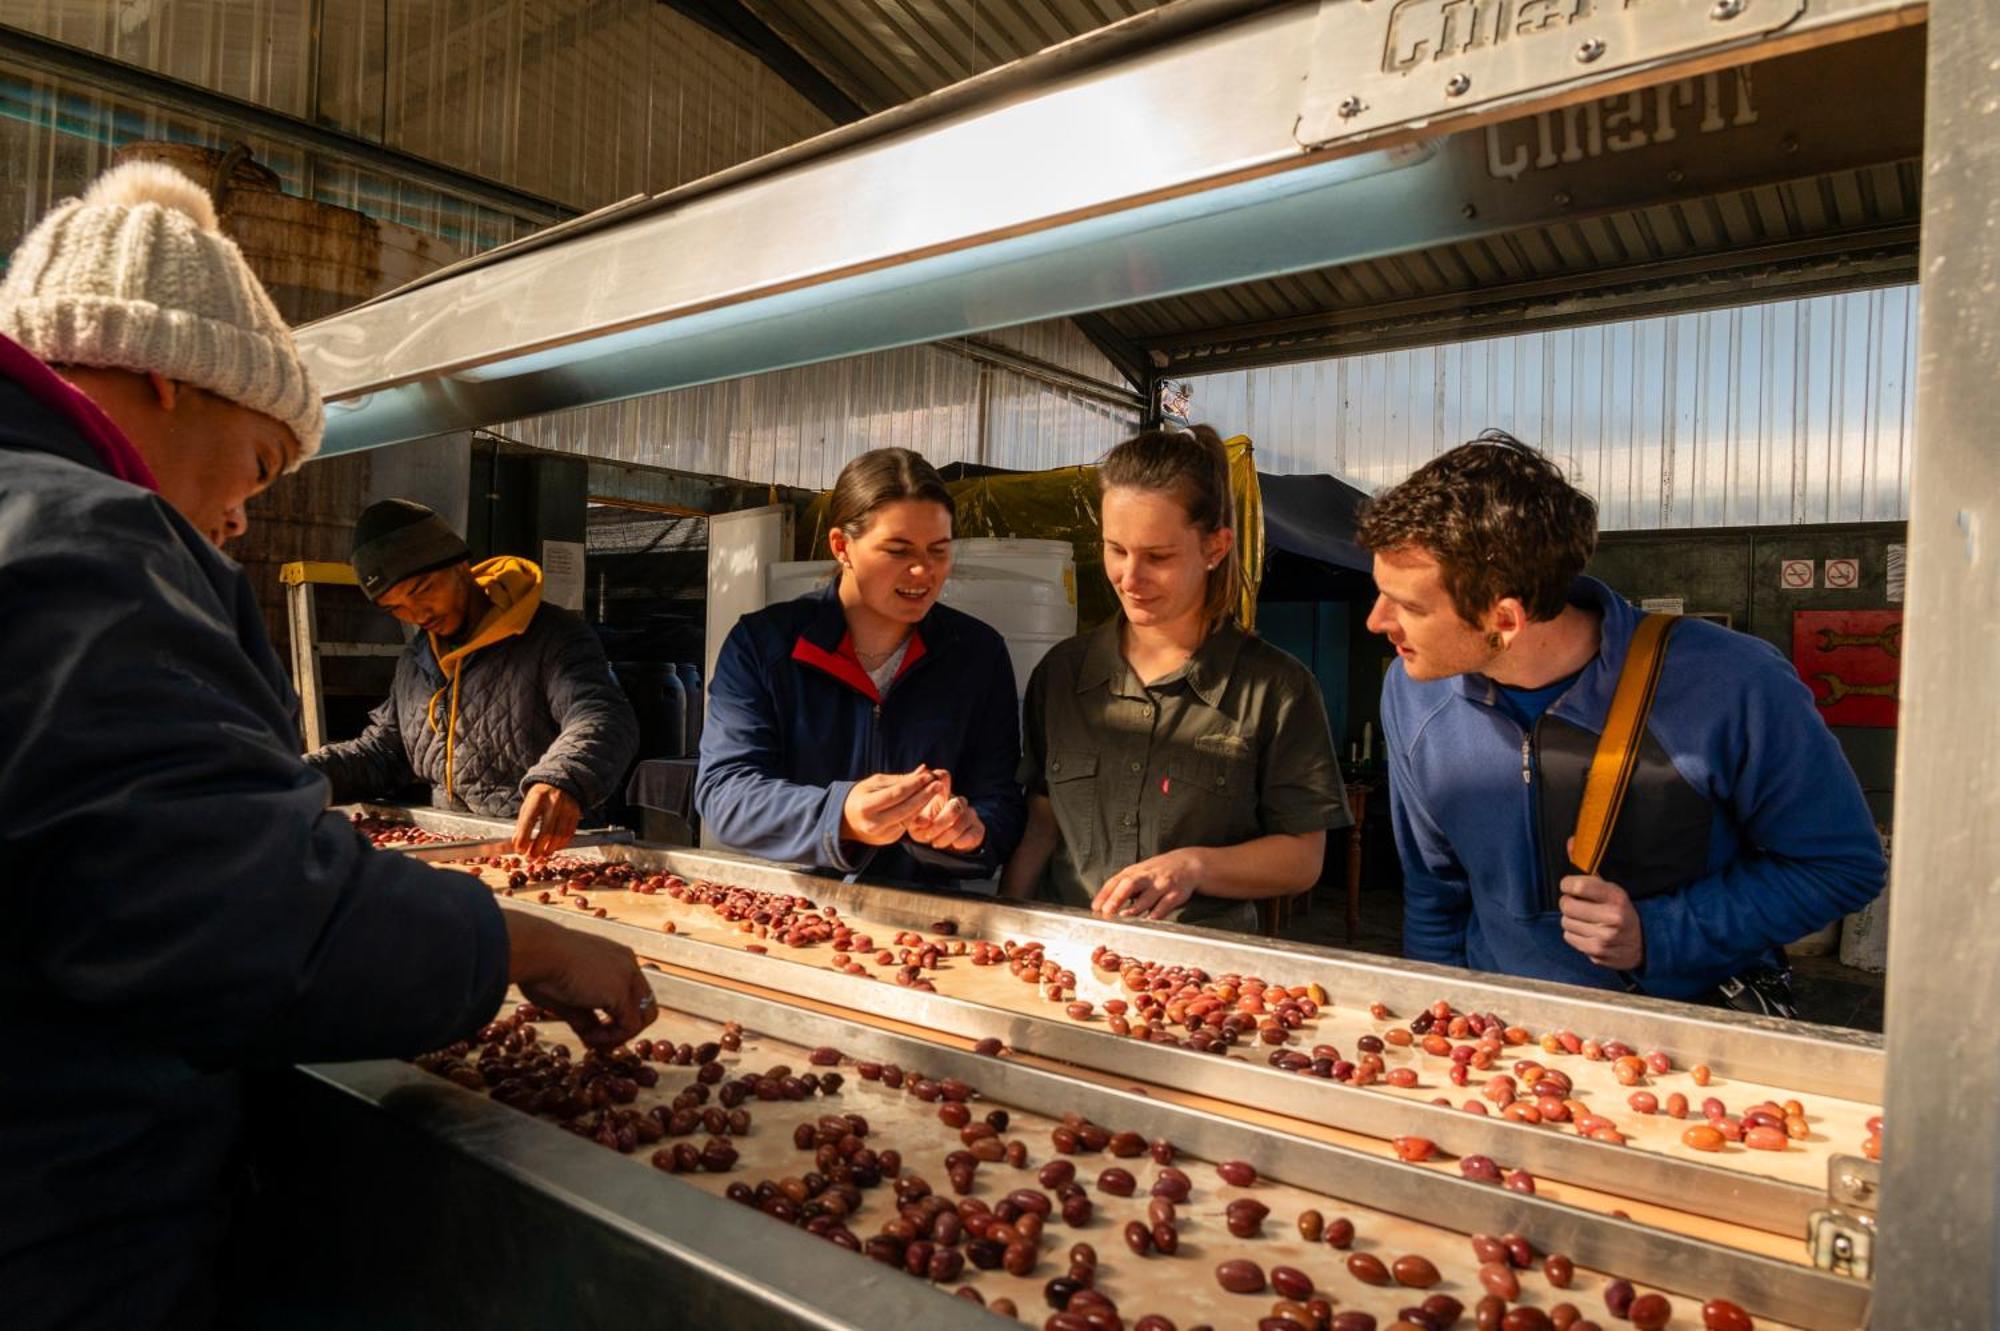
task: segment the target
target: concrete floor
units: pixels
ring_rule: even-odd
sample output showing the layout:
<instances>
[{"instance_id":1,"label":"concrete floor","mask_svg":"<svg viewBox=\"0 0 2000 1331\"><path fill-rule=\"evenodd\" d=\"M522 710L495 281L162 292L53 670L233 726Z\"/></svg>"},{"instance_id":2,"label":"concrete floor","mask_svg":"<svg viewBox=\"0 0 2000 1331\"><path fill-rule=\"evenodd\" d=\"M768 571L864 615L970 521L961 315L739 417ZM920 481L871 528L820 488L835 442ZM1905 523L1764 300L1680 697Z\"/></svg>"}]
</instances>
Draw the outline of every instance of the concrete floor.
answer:
<instances>
[{"instance_id":1,"label":"concrete floor","mask_svg":"<svg viewBox=\"0 0 2000 1331\"><path fill-rule=\"evenodd\" d=\"M1345 937L1343 892L1323 887L1306 910L1294 912L1281 930L1281 936L1293 941L1391 956L1401 956L1402 893L1385 889L1364 890L1360 897L1359 928L1352 942ZM1880 1033L1883 1028L1883 975L1841 965L1836 957L1794 957L1795 992L1806 1020Z\"/></svg>"}]
</instances>

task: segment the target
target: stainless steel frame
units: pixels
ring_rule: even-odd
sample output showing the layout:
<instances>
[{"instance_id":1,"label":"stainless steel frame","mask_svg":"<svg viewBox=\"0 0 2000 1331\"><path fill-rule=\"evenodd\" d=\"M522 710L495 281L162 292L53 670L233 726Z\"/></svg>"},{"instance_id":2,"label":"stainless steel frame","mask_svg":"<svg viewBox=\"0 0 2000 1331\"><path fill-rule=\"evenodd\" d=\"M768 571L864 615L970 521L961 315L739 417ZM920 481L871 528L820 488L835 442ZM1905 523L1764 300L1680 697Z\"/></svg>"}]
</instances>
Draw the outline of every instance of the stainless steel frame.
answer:
<instances>
[{"instance_id":1,"label":"stainless steel frame","mask_svg":"<svg viewBox=\"0 0 2000 1331\"><path fill-rule=\"evenodd\" d=\"M822 968L705 944L683 936L665 936L606 920L580 920L552 908L563 923L618 940L646 955L713 975L973 1039L997 1035L1014 1048L1053 1060L1386 1139L1406 1134L1428 1137L1450 1155L1484 1154L1542 1177L1803 1239L1809 1213L1825 1205L1824 1188L1806 1188L1700 1162L1618 1147L1419 1101L1298 1076L1258 1062L1256 1048L1236 1060L1112 1036L1100 1028L844 976Z\"/></svg>"},{"instance_id":2,"label":"stainless steel frame","mask_svg":"<svg viewBox=\"0 0 2000 1331\"><path fill-rule=\"evenodd\" d=\"M2000 883L2000 795L1991 755L2000 750L2000 708L1991 691L2000 667L2000 586L1993 551L2000 480L1989 430L2000 413L2000 311L1992 296L2000 259L2000 112L1990 60L2000 43L2000 14L1988 3L1814 5L1780 27L1752 0L1753 21L1776 36L1715 60L1839 37L1873 23L1929 21L1922 251L1926 278L1910 563L1910 640L1901 744L1889 1018L1894 1077L1878 1043L1825 1032L1739 1022L1661 1005L1318 954L1307 959L1393 1002L1446 986L1534 1023L1614 1026L1667 1048L1677 1032L1698 1031L1721 1066L1754 1060L1802 1086L1817 1084L1863 1096L1886 1090L1891 1131L1881 1214L1879 1328L2000 1326L2000 1145L1992 1126L2000 1079L1990 1033L2000 1012L2000 979L1986 954ZM838 281L863 275L833 258L898 268L877 297L934 290L956 314L951 333L1070 310L1043 291L1021 304L985 303L971 284L920 264L956 244L991 262L985 288L1019 279L1025 265L1072 283L1081 304L1118 298L1071 267L1003 248L1019 229L1079 227L1085 219L1053 209L1000 232L975 233L980 216L925 249L895 249L915 237L868 238L868 244L764 279L650 303L609 324L595 307L578 320L488 325L484 311L509 300L516 278L472 266L393 313L330 321L302 335L320 373L348 405L333 446L356 447L513 414L792 359L837 354L838 340L813 335L809 310L758 330L784 334L764 349L697 315L797 290L836 324L863 308ZM1136 216L1141 202L1253 174L1283 152L1254 113L1273 109L1265 75L1304 67L1289 55L1250 78L1218 78L1249 119L1193 94L1199 79L1174 88L1170 106L1231 130L1143 183L1108 176L1097 207ZM788 154L782 169L743 175L746 184L889 161L904 132L978 115L987 85L937 103L941 110ZM1586 37L1546 45L1576 63L1570 82L1459 118L1446 102L1342 141L1348 151L1532 110L1596 79ZM1274 195L1220 210L1202 241L1244 253L1287 201ZM602 339L645 327L684 338L650 355L664 365L628 375ZM1469 13L1502 7L1412 0L1395 5L1327 4L1387 26L1392 12ZM1232 945L1160 928L1133 949L1167 959ZM1006 70L1007 91L1027 106L1042 68L1076 81L1094 73L1090 61ZM569 384L560 370L508 357L581 346L600 363ZM1241 22L1230 40L1300 28L1322 17L1291 6ZM1163 24L1180 49L1159 56L1217 58L1249 48ZM601 225L600 232L660 222L678 200ZM1412 181L1421 166L1350 183L1377 192ZM1228 281L1221 269L1187 267L1174 280ZM429 356L419 341L455 325L458 331ZM554 289L567 302L600 290L588 282ZM1420 65L1450 95L1450 64ZM912 337L943 336L933 309ZM1147 124L1149 140L1181 142L1161 122ZM1313 65L1320 97L1339 69ZM1413 219L1438 198L1407 197ZM1538 6L1571 15L1609 7ZM1294 952L1279 945L1260 954L1288 962ZM1639 21L1656 6L1621 6ZM562 265L537 263L538 284ZM1357 42L1357 63L1377 48Z\"/></svg>"},{"instance_id":3,"label":"stainless steel frame","mask_svg":"<svg viewBox=\"0 0 2000 1331\"><path fill-rule=\"evenodd\" d=\"M1380 4L1268 5L1237 21L1080 66L1062 47L1022 62L1007 76L1018 91L1006 101L971 101L902 132L830 137L823 148L794 153L787 168L730 189L700 189L586 220L567 237L483 262L301 329L298 341L329 401L327 454L599 402L1397 252L1413 244L1413 228L1446 227L1446 238L1492 231L1495 221L1461 216L1455 170L1435 149L1444 132L1907 22L1917 9L1906 0L1730 0L1733 22L1685 18L1697 5L1569 6L1574 21L1521 19L1489 39L1471 31L1513 7L1427 0ZM1416 27L1431 24L1423 62L1403 62ZM1596 43L1599 56L1574 58L1578 44Z\"/></svg>"},{"instance_id":4,"label":"stainless steel frame","mask_svg":"<svg viewBox=\"0 0 2000 1331\"><path fill-rule=\"evenodd\" d=\"M269 1094L268 1112L286 1123L288 1138L257 1154L260 1188L250 1197L231 1276L232 1325L283 1331L410 1331L435 1327L679 1329L871 1331L884 1326L936 1326L952 1331L992 1331L986 1311L629 1160L402 1063L375 1062L302 1069Z\"/></svg>"},{"instance_id":5,"label":"stainless steel frame","mask_svg":"<svg viewBox=\"0 0 2000 1331\"><path fill-rule=\"evenodd\" d=\"M1028 934L1086 959L1097 944L1146 959L1256 975L1288 983L1320 982L1336 1004L1365 1006L1374 1000L1411 1013L1449 992L1457 1007L1495 1011L1525 1025L1623 1039L1639 1048L1664 1050L1682 1063L1704 1061L1719 1072L1852 1099L1876 1100L1884 1089L1882 1038L1845 1028L1761 1018L1676 1002L1468 971L1359 953L1168 924L1146 924L1104 919L1080 910L957 893L912 891L819 877L745 855L634 844L580 852L681 874L722 879L762 890L789 892L919 931L948 916L994 940ZM407 816L427 830L479 839L491 838L504 821L393 806L356 806L382 816Z\"/></svg>"},{"instance_id":6,"label":"stainless steel frame","mask_svg":"<svg viewBox=\"0 0 2000 1331\"><path fill-rule=\"evenodd\" d=\"M1526 1232L1546 1249L1568 1251L1581 1265L1676 1289L1735 1300L1766 1316L1809 1327L1849 1327L1859 1322L1868 1287L1811 1268L1759 1257L1438 1173L1161 1103L1140 1094L1087 1084L1006 1059L986 1058L694 981L654 973L648 978L662 1006L720 1021L729 1019L807 1046L830 1043L855 1056L921 1066L933 1075L963 1077L990 1099L1054 1117L1073 1109L1100 1122L1172 1139L1185 1150L1210 1159L1246 1158L1273 1179L1336 1193L1345 1199L1460 1232ZM575 1213L660 1253L663 1283L671 1285L700 1268L744 1307L766 1312L776 1324L836 1327L933 1324L973 1326L943 1308L951 1300L900 1274L870 1272L857 1259L739 1207L679 1187L555 1129L398 1063L311 1068L310 1075L374 1104L395 1118L559 1201Z\"/></svg>"},{"instance_id":7,"label":"stainless steel frame","mask_svg":"<svg viewBox=\"0 0 2000 1331\"><path fill-rule=\"evenodd\" d=\"M1880 1090L1880 1044L1864 1034L1661 1002L1636 1011L1595 991L1529 981L1480 978L1461 971L1196 929L1111 921L1059 907L1014 905L987 898L905 891L814 877L746 857L635 845L600 846L581 855L800 896L896 927L922 930L948 916L965 932L992 940L1035 938L1080 973L1098 944L1148 959L1258 975L1283 983L1319 982L1335 1003L1355 1008L1377 1000L1410 1013L1443 996L1460 1008L1492 1009L1533 1026L1618 1038L1743 1076L1796 1089L1871 1100ZM565 924L616 939L641 953L707 973L975 1039L992 1035L1037 1055L1377 1136L1423 1134L1453 1154L1484 1153L1532 1173L1802 1239L1808 1214L1825 1203L1823 1191L1706 1164L1632 1150L1286 1073L1255 1061L1227 1060L1172 1046L1141 1044L1057 1017L1038 1017L952 997L851 979L816 965L759 955L517 901L524 909L547 909ZM475 820L429 814L433 831L467 831Z\"/></svg>"},{"instance_id":8,"label":"stainless steel frame","mask_svg":"<svg viewBox=\"0 0 2000 1331\"><path fill-rule=\"evenodd\" d=\"M1900 723L1887 1020L1891 1065L1874 1328L2000 1327L2000 1063L1991 1033L2000 1019L2000 975L1991 944L2000 910L2000 641L2000 453L1992 434L2000 411L2000 186L2000 7L1977 0L1933 5L1929 41L1916 451L1913 470L1906 650Z\"/></svg>"},{"instance_id":9,"label":"stainless steel frame","mask_svg":"<svg viewBox=\"0 0 2000 1331\"><path fill-rule=\"evenodd\" d=\"M402 821L449 839L413 845L388 846L383 848L420 860L449 860L477 853L490 853L493 843L511 838L515 827L514 821L415 806L372 803L350 806L354 812L395 821ZM631 829L615 826L579 828L570 843L579 852L590 847L633 842Z\"/></svg>"}]
</instances>

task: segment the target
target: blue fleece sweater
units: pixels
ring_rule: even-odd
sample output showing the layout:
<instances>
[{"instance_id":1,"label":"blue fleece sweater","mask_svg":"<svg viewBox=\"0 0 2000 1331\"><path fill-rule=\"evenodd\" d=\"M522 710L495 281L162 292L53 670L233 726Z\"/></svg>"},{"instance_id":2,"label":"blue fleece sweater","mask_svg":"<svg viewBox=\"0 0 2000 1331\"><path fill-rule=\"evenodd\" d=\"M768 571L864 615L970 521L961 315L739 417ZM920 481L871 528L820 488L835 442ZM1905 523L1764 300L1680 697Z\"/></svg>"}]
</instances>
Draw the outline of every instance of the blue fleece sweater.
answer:
<instances>
[{"instance_id":1,"label":"blue fleece sweater","mask_svg":"<svg viewBox=\"0 0 2000 1331\"><path fill-rule=\"evenodd\" d=\"M763 858L875 881L943 886L996 871L1018 843L1025 823L1025 798L1016 779L1020 748L1019 708L1005 640L987 624L948 606L935 604L917 627L899 675L883 698L855 657L836 590L831 586L744 616L726 638L711 681L694 802L707 830L727 846ZM841 840L841 810L855 782L874 773L911 771L922 763L951 772L954 793L967 799L986 827L985 843L965 855L942 852L909 839L876 849Z\"/></svg>"},{"instance_id":2,"label":"blue fleece sweater","mask_svg":"<svg viewBox=\"0 0 2000 1331\"><path fill-rule=\"evenodd\" d=\"M1634 976L1644 993L1690 999L1873 898L1883 887L1887 865L1859 784L1794 669L1772 645L1705 621L1688 620L1672 636L1647 731L1665 749L1678 776L1712 806L1704 872L1679 888L1637 901L1644 937L1644 965ZM1414 959L1600 988L1624 988L1620 975L1595 964L1565 943L1538 844L1535 780L1523 781L1524 730L1498 705L1498 689L1482 674L1413 682L1398 660L1387 675L1382 704L1394 830L1405 873L1405 954ZM1640 612L1599 581L1583 578L1570 599L1602 615L1601 650L1548 713L1593 734L1600 733ZM1647 808L1628 802L1620 821L1647 818Z\"/></svg>"}]
</instances>

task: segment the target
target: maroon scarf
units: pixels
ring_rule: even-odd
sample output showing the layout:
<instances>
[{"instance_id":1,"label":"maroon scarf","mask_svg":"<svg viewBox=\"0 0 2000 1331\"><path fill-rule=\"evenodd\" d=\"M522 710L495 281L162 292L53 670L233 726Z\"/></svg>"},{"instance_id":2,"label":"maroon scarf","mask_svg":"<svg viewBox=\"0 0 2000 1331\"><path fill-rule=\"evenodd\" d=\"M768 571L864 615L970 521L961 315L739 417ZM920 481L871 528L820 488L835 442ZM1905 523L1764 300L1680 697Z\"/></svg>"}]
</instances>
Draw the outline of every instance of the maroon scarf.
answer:
<instances>
[{"instance_id":1,"label":"maroon scarf","mask_svg":"<svg viewBox=\"0 0 2000 1331\"><path fill-rule=\"evenodd\" d=\"M157 492L158 486L149 465L124 434L93 400L56 374L47 364L4 335L0 335L0 374L21 386L31 397L63 418L89 443L108 472L116 478Z\"/></svg>"}]
</instances>

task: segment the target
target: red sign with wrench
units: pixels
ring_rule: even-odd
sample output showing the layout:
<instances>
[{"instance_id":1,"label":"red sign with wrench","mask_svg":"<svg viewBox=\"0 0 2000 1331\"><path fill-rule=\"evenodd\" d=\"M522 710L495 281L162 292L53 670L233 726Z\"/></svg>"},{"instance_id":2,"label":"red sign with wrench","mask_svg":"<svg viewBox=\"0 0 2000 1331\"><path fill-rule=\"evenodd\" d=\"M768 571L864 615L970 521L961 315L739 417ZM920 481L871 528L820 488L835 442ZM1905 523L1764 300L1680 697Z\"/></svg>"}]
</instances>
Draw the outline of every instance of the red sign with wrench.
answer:
<instances>
[{"instance_id":1,"label":"red sign with wrench","mask_svg":"<svg viewBox=\"0 0 2000 1331\"><path fill-rule=\"evenodd\" d=\"M1796 668L1813 693L1821 714L1830 726L1888 728L1896 726L1904 613L1897 609L1872 610L1802 611L1794 612L1793 659Z\"/></svg>"}]
</instances>

